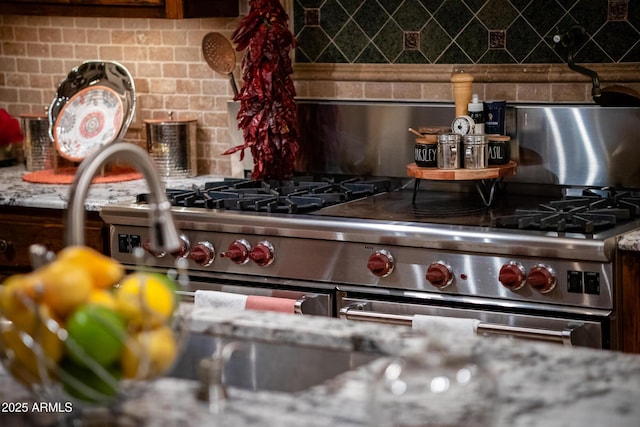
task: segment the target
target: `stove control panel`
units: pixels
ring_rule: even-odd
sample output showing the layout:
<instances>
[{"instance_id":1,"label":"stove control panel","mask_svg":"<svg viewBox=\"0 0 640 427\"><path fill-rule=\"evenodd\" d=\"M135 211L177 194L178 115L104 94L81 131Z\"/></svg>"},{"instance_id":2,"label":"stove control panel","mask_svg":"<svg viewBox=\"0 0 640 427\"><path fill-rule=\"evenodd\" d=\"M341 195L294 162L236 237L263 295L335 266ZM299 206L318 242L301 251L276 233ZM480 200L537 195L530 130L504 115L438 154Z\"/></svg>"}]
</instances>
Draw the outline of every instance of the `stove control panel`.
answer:
<instances>
[{"instance_id":1,"label":"stove control panel","mask_svg":"<svg viewBox=\"0 0 640 427\"><path fill-rule=\"evenodd\" d=\"M404 246L273 235L201 230L183 230L185 247L191 242L189 250L169 255L156 254L144 261L154 268L175 268L176 256L188 259L190 271L214 280L219 274L301 281L329 286L357 286L407 290L428 293L502 299L502 300L572 306L580 309L589 308L613 309L614 264L607 262L505 255ZM144 245L150 239L147 227L118 225L111 228L112 257L126 265L136 265L133 248Z\"/></svg>"}]
</instances>

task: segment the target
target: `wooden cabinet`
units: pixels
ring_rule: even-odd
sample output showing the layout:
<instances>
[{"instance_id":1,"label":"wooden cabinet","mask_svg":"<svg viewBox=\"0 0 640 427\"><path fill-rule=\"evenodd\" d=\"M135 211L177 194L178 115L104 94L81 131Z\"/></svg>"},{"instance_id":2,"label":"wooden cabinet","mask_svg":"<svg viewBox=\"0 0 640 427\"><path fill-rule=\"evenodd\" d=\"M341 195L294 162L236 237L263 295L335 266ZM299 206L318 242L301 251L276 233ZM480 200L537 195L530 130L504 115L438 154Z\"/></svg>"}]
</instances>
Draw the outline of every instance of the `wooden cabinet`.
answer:
<instances>
[{"instance_id":1,"label":"wooden cabinet","mask_svg":"<svg viewBox=\"0 0 640 427\"><path fill-rule=\"evenodd\" d=\"M10 0L2 2L0 14L39 15L56 16L113 17L148 18L170 18L174 19L212 17L234 17L239 15L239 0Z\"/></svg>"},{"instance_id":2,"label":"wooden cabinet","mask_svg":"<svg viewBox=\"0 0 640 427\"><path fill-rule=\"evenodd\" d=\"M633 353L640 353L640 252L632 251L621 251L622 285L617 300L620 307L617 320L620 327L620 346L623 351Z\"/></svg>"},{"instance_id":3,"label":"wooden cabinet","mask_svg":"<svg viewBox=\"0 0 640 427\"><path fill-rule=\"evenodd\" d=\"M12 274L31 271L31 265L29 255L29 245L34 244L40 244L57 253L65 246L65 229L66 211L60 210L2 206L0 213L0 271L0 281ZM85 244L108 255L108 227L100 218L98 212L87 212L85 240Z\"/></svg>"}]
</instances>

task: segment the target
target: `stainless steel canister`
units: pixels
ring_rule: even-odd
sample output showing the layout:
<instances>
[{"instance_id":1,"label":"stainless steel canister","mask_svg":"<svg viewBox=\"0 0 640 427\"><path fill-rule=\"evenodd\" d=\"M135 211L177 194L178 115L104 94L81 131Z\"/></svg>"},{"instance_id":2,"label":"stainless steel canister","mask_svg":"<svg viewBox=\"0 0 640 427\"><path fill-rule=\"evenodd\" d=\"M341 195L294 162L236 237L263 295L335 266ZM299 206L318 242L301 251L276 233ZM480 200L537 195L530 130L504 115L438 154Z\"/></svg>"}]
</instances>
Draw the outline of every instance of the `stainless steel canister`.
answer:
<instances>
[{"instance_id":1,"label":"stainless steel canister","mask_svg":"<svg viewBox=\"0 0 640 427\"><path fill-rule=\"evenodd\" d=\"M155 163L160 176L167 178L176 178L189 177L197 175L196 152L195 142L196 132L196 119L184 120L174 120L171 113L168 119L145 120L147 136L147 149Z\"/></svg>"},{"instance_id":2,"label":"stainless steel canister","mask_svg":"<svg viewBox=\"0 0 640 427\"><path fill-rule=\"evenodd\" d=\"M20 116L24 140L23 145L27 171L35 171L49 169L53 167L53 161L56 154L54 145L49 133L49 123L47 115L29 114L24 114Z\"/></svg>"},{"instance_id":3,"label":"stainless steel canister","mask_svg":"<svg viewBox=\"0 0 640 427\"><path fill-rule=\"evenodd\" d=\"M460 134L451 133L447 134L439 134L437 138L437 167L443 169L456 169L461 167L460 144L461 138Z\"/></svg>"},{"instance_id":4,"label":"stainless steel canister","mask_svg":"<svg viewBox=\"0 0 640 427\"><path fill-rule=\"evenodd\" d=\"M465 135L463 140L464 148L464 168L469 169L478 169L487 168L489 158L487 137L483 134L471 134L469 135Z\"/></svg>"}]
</instances>

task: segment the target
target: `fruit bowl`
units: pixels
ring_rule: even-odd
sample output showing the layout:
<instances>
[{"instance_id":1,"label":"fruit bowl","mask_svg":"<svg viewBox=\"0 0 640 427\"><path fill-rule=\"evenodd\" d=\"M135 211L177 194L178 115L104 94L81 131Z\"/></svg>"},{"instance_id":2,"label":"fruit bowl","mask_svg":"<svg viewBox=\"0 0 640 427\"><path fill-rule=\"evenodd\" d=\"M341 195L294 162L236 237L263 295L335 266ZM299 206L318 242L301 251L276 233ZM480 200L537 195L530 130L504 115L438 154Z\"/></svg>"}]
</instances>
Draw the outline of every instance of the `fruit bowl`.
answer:
<instances>
[{"instance_id":1,"label":"fruit bowl","mask_svg":"<svg viewBox=\"0 0 640 427\"><path fill-rule=\"evenodd\" d=\"M43 399L75 401L81 403L102 405L125 397L153 379L161 376L173 366L181 347L181 332L186 329L174 314L178 304L176 279L159 273L140 271L127 273L122 265L94 250L84 246L70 246L59 252L54 260L26 274L19 274L7 278L0 287L0 354L5 367L17 380Z\"/></svg>"}]
</instances>

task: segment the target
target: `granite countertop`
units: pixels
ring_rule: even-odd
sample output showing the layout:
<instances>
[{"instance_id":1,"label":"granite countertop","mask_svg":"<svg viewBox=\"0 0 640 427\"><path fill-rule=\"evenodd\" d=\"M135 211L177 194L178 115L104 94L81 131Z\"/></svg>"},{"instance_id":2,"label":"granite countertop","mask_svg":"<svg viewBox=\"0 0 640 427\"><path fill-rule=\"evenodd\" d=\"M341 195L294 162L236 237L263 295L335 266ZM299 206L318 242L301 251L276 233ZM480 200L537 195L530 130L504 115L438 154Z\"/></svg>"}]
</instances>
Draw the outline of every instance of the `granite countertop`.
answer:
<instances>
[{"instance_id":1,"label":"granite countertop","mask_svg":"<svg viewBox=\"0 0 640 427\"><path fill-rule=\"evenodd\" d=\"M409 339L410 328L343 321L331 318L293 316L279 313L211 311L198 309L194 314L190 329L220 336L370 352L380 355L376 360L320 384L295 393L257 391L229 388L229 398L212 413L207 403L196 399L197 382L166 377L149 384L142 393L112 408L97 408L83 412L77 406L68 412L51 407L42 411L34 410L32 397L5 372L0 373L0 426L46 425L75 416L80 417L89 425L104 425L107 416L112 426L188 426L215 425L253 427L272 426L368 426L377 425L430 426L437 421L439 426L560 426L567 427L611 425L618 427L637 427L640 414L640 356L602 350L564 347L552 344L512 341L505 338L482 338L441 333ZM410 343L415 348L416 343L427 343L428 352L420 352L423 361L425 354L442 354L451 360L476 367L469 386L448 396L428 393L429 385L438 383L448 371L439 363L412 371L404 378L411 387L400 397L379 392L381 383L374 381L396 356L409 354ZM27 402L25 413L17 413L16 406ZM481 421L476 410L483 410L488 419ZM392 418L396 424L386 423Z\"/></svg>"},{"instance_id":2,"label":"granite countertop","mask_svg":"<svg viewBox=\"0 0 640 427\"><path fill-rule=\"evenodd\" d=\"M14 166L0 168L0 206L6 205L39 208L60 209L66 209L70 184L41 184L26 182L21 177L27 172L23 164ZM135 202L135 195L149 191L145 179L138 179L129 181L102 184L98 183L91 185L85 205L88 211L97 211L103 205ZM188 188L194 185L202 185L203 182L222 179L222 177L214 175L201 175L193 178L173 178L164 180L165 188Z\"/></svg>"}]
</instances>

